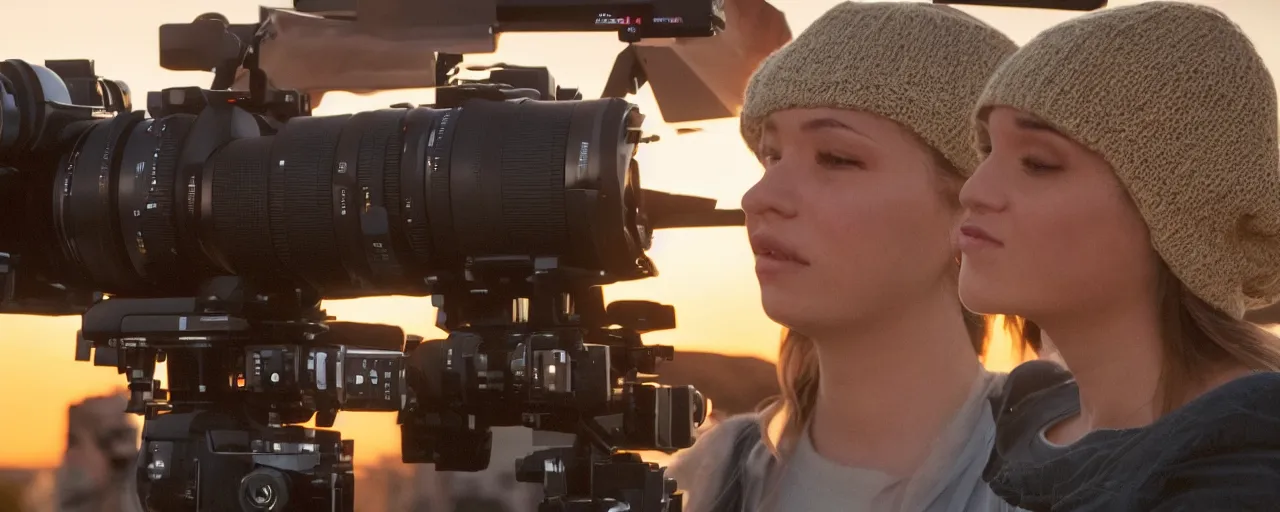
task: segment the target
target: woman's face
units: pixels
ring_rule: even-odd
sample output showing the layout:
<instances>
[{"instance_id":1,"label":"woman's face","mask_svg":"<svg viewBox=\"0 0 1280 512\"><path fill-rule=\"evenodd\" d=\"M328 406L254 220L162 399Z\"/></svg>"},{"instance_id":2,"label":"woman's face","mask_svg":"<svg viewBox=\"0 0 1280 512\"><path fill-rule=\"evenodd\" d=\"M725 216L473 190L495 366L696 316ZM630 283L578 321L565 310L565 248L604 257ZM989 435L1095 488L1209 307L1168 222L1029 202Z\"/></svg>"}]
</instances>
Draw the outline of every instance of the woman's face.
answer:
<instances>
[{"instance_id":1,"label":"woman's face","mask_svg":"<svg viewBox=\"0 0 1280 512\"><path fill-rule=\"evenodd\" d=\"M995 107L979 124L979 139L987 156L961 190L960 200L968 213L957 232L957 244L962 253L959 292L964 305L975 312L1017 314L1044 324L1045 319L1118 310L1116 305L1151 299L1157 279L1157 264L1143 219L1110 165L1099 155L1062 134L1044 122L1010 107Z\"/></svg>"},{"instance_id":2,"label":"woman's face","mask_svg":"<svg viewBox=\"0 0 1280 512\"><path fill-rule=\"evenodd\" d=\"M774 320L817 339L858 324L863 317L901 311L902 304L941 292L954 294L955 255L949 237L960 212L954 200L955 184L949 185L930 150L899 124L874 114L836 109L800 109L777 112L767 119L758 152L765 171L759 181L744 195L743 204L765 311Z\"/></svg>"}]
</instances>

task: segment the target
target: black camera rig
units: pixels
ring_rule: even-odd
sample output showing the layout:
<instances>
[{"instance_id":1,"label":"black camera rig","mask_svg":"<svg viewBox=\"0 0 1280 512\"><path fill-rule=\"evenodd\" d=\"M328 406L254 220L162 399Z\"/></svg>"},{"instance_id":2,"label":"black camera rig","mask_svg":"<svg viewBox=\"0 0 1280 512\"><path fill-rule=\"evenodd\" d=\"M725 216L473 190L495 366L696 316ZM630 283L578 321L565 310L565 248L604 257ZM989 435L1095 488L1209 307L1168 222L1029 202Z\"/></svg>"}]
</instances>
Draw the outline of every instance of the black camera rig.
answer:
<instances>
[{"instance_id":1,"label":"black camera rig","mask_svg":"<svg viewBox=\"0 0 1280 512\"><path fill-rule=\"evenodd\" d=\"M218 25L229 42L210 89L183 86L147 94L147 114L133 111L126 85L96 76L90 60L0 63L0 313L83 316L76 358L119 369L129 380L129 411L146 416L136 481L146 510L353 510L353 443L330 429L339 411L398 411L404 462L433 463L441 470L476 471L488 467L492 426L519 426L577 434L574 446L539 451L517 462L517 479L544 485L543 511L681 510L675 482L628 450L686 448L705 414L702 396L692 387L664 387L643 381L672 348L642 344L641 333L675 327L674 309L645 301L603 302L602 285L657 275L646 254L654 229L742 224L741 211L716 210L714 200L643 190L633 155L644 138L638 109L618 97L584 101L578 91L557 86L547 69L505 66L479 82L454 81L438 89L434 106L403 105L350 115L314 117L306 93L274 89L257 60L263 34L239 31L218 15L204 15L190 26L204 33ZM321 299L392 295L431 296L445 340L424 341L393 326L335 321L320 308ZM229 75L248 72L248 91L230 90ZM167 387L154 378L158 362L168 365Z\"/></svg>"}]
</instances>

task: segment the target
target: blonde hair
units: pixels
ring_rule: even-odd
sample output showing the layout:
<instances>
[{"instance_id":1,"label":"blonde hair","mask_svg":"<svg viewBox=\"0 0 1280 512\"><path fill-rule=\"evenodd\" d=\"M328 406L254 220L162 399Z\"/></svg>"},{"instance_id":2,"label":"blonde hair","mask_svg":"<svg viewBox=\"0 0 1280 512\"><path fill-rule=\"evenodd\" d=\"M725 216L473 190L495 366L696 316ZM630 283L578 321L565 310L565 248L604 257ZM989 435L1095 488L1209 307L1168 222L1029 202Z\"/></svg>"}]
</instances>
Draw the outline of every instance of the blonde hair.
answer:
<instances>
[{"instance_id":1,"label":"blonde hair","mask_svg":"<svg viewBox=\"0 0 1280 512\"><path fill-rule=\"evenodd\" d=\"M1189 401L1217 365L1224 363L1237 363L1255 371L1280 371L1280 338L1246 320L1234 318L1191 293L1162 261L1160 271L1160 328L1164 351L1158 390L1162 414L1166 414Z\"/></svg>"}]
</instances>

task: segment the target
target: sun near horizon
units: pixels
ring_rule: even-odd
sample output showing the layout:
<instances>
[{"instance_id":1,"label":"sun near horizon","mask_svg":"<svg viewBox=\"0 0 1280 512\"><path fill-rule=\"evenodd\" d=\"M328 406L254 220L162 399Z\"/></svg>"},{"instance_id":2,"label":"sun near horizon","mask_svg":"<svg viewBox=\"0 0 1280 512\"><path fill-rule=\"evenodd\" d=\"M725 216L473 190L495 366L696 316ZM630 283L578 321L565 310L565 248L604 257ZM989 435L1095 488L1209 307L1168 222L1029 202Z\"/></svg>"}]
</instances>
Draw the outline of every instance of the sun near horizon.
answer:
<instances>
[{"instance_id":1,"label":"sun near horizon","mask_svg":"<svg viewBox=\"0 0 1280 512\"><path fill-rule=\"evenodd\" d=\"M0 33L0 59L21 59L39 63L46 59L92 58L100 75L127 82L138 99L146 92L179 85L209 86L211 74L167 71L158 66L157 28L160 24L188 22L204 12L221 12L237 23L257 19L257 5L288 6L289 0L203 0L195 1L136 0L126 3L54 0L45 3L25 2L0 7L0 15L8 22ZM741 227L658 231L650 254L661 270L658 278L616 284L606 288L607 299L646 299L677 306L678 328L645 336L646 343L674 345L678 351L706 351L776 360L778 329L761 311L752 258ZM0 414L8 420L0 424L0 467L55 467L64 448L67 406L88 396L122 389L127 382L114 369L73 361L78 317L0 316ZM701 131L678 135L674 126L663 125L651 93L647 89L632 99L649 117L645 131L661 135L662 141L644 146L639 156L645 188L717 198L721 208L737 208L740 197L758 178L759 167L739 137L735 118L697 123ZM579 86L587 97L597 96L622 45L611 34L503 34L497 54L468 56L466 64L501 62L547 66L562 85ZM341 320L393 324L430 339L444 336L432 326L434 315L428 298L379 297L324 303L327 310ZM393 414L340 413L335 427L355 440L358 465L397 454L399 438ZM1275 69L1280 69L1280 35L1269 26L1280 17L1280 2L1200 1L1224 10L1243 26ZM966 6L965 10L995 25L1022 44L1037 32L1076 13ZM374 109L401 102L430 103L431 91L411 90L360 96L344 93L327 94L316 114L323 115ZM832 5L835 0L776 0L771 3L783 10L796 34ZM1015 365L1007 337L994 338L987 366L1004 370ZM1135 3L1113 0L1113 6Z\"/></svg>"}]
</instances>

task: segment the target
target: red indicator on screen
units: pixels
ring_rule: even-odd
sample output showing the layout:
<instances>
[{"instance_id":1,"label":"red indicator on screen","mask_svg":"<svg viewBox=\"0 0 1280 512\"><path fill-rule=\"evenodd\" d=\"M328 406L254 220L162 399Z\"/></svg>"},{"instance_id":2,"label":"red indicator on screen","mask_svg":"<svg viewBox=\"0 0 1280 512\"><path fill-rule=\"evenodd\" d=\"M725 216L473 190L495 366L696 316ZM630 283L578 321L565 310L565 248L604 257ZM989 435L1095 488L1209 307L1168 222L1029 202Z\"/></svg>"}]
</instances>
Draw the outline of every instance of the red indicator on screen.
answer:
<instances>
[{"instance_id":1,"label":"red indicator on screen","mask_svg":"<svg viewBox=\"0 0 1280 512\"><path fill-rule=\"evenodd\" d=\"M628 16L618 17L606 15L599 15L596 20L596 25L617 26L627 26L635 24L639 25L642 21L642 18Z\"/></svg>"}]
</instances>

